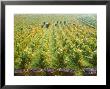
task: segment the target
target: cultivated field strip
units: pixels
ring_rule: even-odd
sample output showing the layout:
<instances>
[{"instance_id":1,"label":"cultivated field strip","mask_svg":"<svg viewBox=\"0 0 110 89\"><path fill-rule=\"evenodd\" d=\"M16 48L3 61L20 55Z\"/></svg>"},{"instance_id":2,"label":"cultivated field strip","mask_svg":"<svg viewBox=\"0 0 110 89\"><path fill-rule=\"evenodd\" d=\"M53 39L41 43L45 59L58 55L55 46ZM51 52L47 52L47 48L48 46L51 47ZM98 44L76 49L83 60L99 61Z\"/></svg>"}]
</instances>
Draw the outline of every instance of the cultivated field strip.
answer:
<instances>
[{"instance_id":1,"label":"cultivated field strip","mask_svg":"<svg viewBox=\"0 0 110 89\"><path fill-rule=\"evenodd\" d=\"M47 75L51 76L60 75L96 75L97 57L97 52L96 54L97 46L97 32L96 25L94 25L94 27L89 26L85 24L80 20L83 20L76 17L78 16L72 15L45 15L19 15L15 15L14 43L14 63L15 75L38 76L43 76ZM18 70L23 72L21 74L16 72ZM90 19L95 18L94 16L90 18L90 15L89 17ZM84 22L86 23L85 19L84 17ZM92 71L93 72L88 72L88 71ZM81 17L82 19L82 14ZM89 21L91 20L86 20ZM86 69L89 68L91 69Z\"/></svg>"}]
</instances>

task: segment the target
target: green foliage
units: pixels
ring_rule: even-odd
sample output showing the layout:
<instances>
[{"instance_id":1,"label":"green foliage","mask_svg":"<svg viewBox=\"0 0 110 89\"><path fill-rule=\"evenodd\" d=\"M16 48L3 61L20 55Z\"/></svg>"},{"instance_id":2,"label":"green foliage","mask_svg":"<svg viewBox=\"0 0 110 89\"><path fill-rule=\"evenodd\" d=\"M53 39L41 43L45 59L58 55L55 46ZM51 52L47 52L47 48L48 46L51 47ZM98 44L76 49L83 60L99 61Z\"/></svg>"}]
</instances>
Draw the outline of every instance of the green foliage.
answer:
<instances>
[{"instance_id":1,"label":"green foliage","mask_svg":"<svg viewBox=\"0 0 110 89\"><path fill-rule=\"evenodd\" d=\"M97 41L96 22L96 18L94 15L88 16L88 15L83 17L83 15L36 15L15 15L14 20L14 49L14 65L15 69L24 69L43 68L41 69L48 68L52 68L56 69L61 68L66 68L75 69L76 71L75 75L83 75L83 69L86 68L96 67L97 65ZM50 22L50 24L49 28L42 28L41 26L44 21L46 22ZM55 24L58 20L59 21L57 25L59 26L55 26ZM66 25L62 23L65 21L66 21ZM87 25L89 24L90 26ZM61 20L61 24L60 22ZM94 25L94 29L93 27Z\"/></svg>"}]
</instances>

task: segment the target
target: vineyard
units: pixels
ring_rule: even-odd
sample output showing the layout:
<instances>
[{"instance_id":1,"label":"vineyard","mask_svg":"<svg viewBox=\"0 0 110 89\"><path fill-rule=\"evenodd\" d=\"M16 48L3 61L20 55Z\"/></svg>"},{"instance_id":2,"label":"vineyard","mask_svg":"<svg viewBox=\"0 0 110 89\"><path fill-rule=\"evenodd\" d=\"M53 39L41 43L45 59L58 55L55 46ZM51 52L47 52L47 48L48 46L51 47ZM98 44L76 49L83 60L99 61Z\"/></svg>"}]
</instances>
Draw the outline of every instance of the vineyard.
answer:
<instances>
[{"instance_id":1,"label":"vineyard","mask_svg":"<svg viewBox=\"0 0 110 89\"><path fill-rule=\"evenodd\" d=\"M70 14L17 14L15 15L14 16L14 75L17 76L78 76L97 75L97 28L96 15L92 14L88 15L78 14L80 15Z\"/></svg>"}]
</instances>

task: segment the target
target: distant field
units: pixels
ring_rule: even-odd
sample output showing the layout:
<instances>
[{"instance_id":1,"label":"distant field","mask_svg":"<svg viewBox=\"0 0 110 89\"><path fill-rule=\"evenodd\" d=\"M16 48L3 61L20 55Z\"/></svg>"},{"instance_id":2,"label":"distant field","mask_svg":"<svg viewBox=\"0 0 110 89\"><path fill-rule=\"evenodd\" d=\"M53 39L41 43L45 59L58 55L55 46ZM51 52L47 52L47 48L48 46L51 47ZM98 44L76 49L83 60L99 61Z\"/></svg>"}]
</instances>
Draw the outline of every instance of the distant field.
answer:
<instances>
[{"instance_id":1,"label":"distant field","mask_svg":"<svg viewBox=\"0 0 110 89\"><path fill-rule=\"evenodd\" d=\"M76 15L76 14L26 14L15 14L14 19L14 67L15 73L13 74L20 76L78 76L93 75L97 75L97 18L95 14L90 14L85 15L81 14Z\"/></svg>"}]
</instances>

